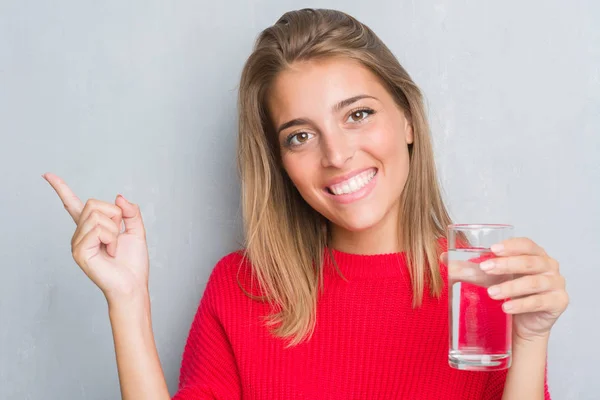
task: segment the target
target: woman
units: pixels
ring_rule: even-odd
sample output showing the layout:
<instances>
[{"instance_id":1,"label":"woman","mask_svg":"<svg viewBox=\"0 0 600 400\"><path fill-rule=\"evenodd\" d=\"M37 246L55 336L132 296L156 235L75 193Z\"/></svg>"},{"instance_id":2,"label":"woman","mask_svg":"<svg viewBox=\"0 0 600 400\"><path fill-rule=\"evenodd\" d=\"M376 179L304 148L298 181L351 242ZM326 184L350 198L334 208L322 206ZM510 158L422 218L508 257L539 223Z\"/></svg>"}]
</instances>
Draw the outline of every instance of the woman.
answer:
<instances>
[{"instance_id":1,"label":"woman","mask_svg":"<svg viewBox=\"0 0 600 400\"><path fill-rule=\"evenodd\" d=\"M276 24L262 32L244 68L239 91L239 161L246 240L245 250L225 256L212 272L189 335L182 362L178 400L214 398L297 399L549 399L544 373L550 328L567 306L568 298L558 264L531 240L522 238L508 240L492 248L498 257L489 273L513 273L520 277L489 289L492 299L513 298L505 304L505 312L513 314L513 363L507 372L462 372L448 366L447 278L463 280L459 270L446 271L444 231L450 220L438 188L428 128L420 91L384 44L369 28L344 13L328 10L303 10L285 13ZM106 295L113 332L123 399L169 399L152 333L148 291L148 259L144 227L138 207L118 195L114 204L89 199L84 205L57 176L45 174L78 226L72 240L73 258Z\"/></svg>"}]
</instances>

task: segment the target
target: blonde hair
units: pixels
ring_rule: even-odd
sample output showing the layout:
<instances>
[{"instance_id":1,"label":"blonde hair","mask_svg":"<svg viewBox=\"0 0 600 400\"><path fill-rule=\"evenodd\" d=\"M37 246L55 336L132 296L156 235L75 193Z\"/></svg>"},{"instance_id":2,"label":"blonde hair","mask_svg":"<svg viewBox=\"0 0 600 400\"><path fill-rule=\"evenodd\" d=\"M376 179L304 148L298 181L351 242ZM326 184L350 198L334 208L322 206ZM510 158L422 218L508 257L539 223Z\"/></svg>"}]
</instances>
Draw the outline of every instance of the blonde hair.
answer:
<instances>
[{"instance_id":1,"label":"blonde hair","mask_svg":"<svg viewBox=\"0 0 600 400\"><path fill-rule=\"evenodd\" d=\"M391 52L370 28L343 12L319 9L305 9L286 13L273 25L260 34L242 72L238 103L239 118L238 165L241 182L241 199L245 233L245 254L252 266L252 270L266 298L273 306L273 312L266 320L274 335L290 340L288 345L295 345L311 336L315 326L317 298L322 281L322 268L328 241L328 222L302 199L282 167L278 145L266 104L266 97L275 76L295 62L318 58L340 56L357 60L378 76L412 123L415 141L409 147L410 167L406 184L402 194L399 226L403 248L407 256L413 291L413 307L421 304L425 285L429 286L432 296L440 296L443 284L438 263L438 239L445 236L445 228L450 222L438 185L429 130L420 90Z\"/></svg>"}]
</instances>

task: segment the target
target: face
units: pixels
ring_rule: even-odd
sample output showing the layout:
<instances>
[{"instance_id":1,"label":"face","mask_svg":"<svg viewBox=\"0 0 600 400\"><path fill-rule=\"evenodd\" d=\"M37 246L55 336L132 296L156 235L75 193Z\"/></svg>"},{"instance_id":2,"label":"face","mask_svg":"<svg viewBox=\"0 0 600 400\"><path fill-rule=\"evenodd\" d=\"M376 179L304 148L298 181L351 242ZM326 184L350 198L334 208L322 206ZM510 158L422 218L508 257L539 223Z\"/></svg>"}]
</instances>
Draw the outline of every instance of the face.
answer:
<instances>
[{"instance_id":1,"label":"face","mask_svg":"<svg viewBox=\"0 0 600 400\"><path fill-rule=\"evenodd\" d=\"M334 231L358 232L377 229L386 226L397 226L400 198L407 179L409 164L408 146L413 140L412 127L405 115L377 77L360 63L349 59L333 58L296 63L276 77L267 100L270 114L279 142L283 167L305 201L333 224Z\"/></svg>"}]
</instances>

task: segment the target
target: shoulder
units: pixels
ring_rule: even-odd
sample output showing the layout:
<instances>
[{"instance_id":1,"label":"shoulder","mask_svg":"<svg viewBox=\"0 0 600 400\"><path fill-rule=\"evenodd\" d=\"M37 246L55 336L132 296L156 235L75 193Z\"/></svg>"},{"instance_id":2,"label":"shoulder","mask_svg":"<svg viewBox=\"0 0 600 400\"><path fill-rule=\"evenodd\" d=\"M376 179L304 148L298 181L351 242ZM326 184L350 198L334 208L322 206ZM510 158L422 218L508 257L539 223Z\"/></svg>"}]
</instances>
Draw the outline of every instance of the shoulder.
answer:
<instances>
[{"instance_id":1,"label":"shoulder","mask_svg":"<svg viewBox=\"0 0 600 400\"><path fill-rule=\"evenodd\" d=\"M241 279L251 274L252 269L250 262L245 254L245 250L241 249L227 254L220 258L213 268L208 279L206 290L216 287L221 290L232 286L232 284L236 286Z\"/></svg>"},{"instance_id":2,"label":"shoulder","mask_svg":"<svg viewBox=\"0 0 600 400\"><path fill-rule=\"evenodd\" d=\"M225 255L215 264L207 282L203 297L216 306L225 302L238 301L247 297L246 292L255 292L245 288L256 287L256 279L253 273L251 264L243 249L241 249Z\"/></svg>"},{"instance_id":3,"label":"shoulder","mask_svg":"<svg viewBox=\"0 0 600 400\"><path fill-rule=\"evenodd\" d=\"M237 275L241 269L247 269L251 267L243 249L240 249L227 254L220 258L213 268L208 281L215 281L228 280Z\"/></svg>"}]
</instances>

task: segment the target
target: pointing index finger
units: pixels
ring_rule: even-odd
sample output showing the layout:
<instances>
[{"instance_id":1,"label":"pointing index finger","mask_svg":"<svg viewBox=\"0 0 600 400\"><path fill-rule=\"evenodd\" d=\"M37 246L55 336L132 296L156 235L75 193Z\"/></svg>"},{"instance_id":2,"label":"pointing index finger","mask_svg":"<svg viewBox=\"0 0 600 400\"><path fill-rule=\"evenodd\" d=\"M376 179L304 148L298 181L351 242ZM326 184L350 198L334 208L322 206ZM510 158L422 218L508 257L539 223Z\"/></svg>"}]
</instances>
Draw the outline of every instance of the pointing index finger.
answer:
<instances>
[{"instance_id":1,"label":"pointing index finger","mask_svg":"<svg viewBox=\"0 0 600 400\"><path fill-rule=\"evenodd\" d=\"M63 203L64 207L71 216L76 224L77 224L84 206L82 202L61 178L51 173L45 173L43 176L56 192Z\"/></svg>"}]
</instances>

